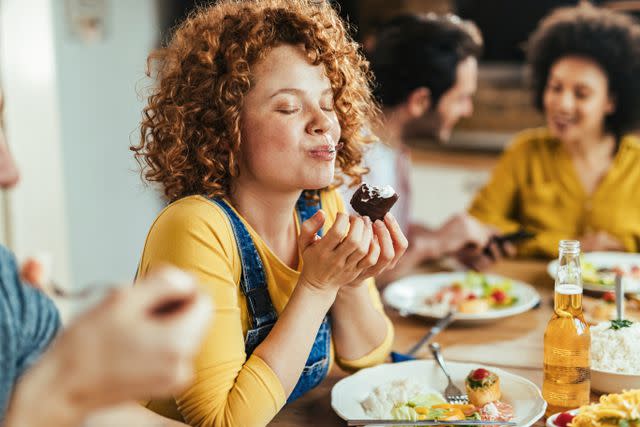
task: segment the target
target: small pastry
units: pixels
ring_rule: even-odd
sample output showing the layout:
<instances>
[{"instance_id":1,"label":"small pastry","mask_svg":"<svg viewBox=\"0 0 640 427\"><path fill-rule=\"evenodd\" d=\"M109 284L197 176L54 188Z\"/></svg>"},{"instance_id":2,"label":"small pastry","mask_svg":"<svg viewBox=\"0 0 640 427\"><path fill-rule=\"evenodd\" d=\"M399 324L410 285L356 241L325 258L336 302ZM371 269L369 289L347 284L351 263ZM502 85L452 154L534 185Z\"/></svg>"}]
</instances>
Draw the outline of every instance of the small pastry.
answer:
<instances>
[{"instance_id":1,"label":"small pastry","mask_svg":"<svg viewBox=\"0 0 640 427\"><path fill-rule=\"evenodd\" d=\"M499 377L494 373L482 368L479 368L470 372L465 381L465 386L470 402L477 407L481 407L488 403L498 401L501 396Z\"/></svg>"},{"instance_id":2,"label":"small pastry","mask_svg":"<svg viewBox=\"0 0 640 427\"><path fill-rule=\"evenodd\" d=\"M382 187L370 186L364 182L356 191L353 195L350 202L354 210L359 214L363 216L367 216L374 222L377 220L382 220L386 214L398 200L399 196L392 187L388 185Z\"/></svg>"},{"instance_id":3,"label":"small pastry","mask_svg":"<svg viewBox=\"0 0 640 427\"><path fill-rule=\"evenodd\" d=\"M483 298L476 298L474 299L468 299L462 302L458 306L458 312L463 313L470 314L479 313L483 313L489 310L490 308L489 302Z\"/></svg>"}]
</instances>

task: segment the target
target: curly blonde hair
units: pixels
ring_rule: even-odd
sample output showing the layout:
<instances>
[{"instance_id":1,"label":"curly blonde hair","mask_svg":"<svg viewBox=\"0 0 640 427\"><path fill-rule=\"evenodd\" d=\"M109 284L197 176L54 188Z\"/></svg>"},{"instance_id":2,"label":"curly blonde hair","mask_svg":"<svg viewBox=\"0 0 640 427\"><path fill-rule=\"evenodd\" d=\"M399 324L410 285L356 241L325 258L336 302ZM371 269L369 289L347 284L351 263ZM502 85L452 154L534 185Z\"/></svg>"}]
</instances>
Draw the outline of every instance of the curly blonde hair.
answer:
<instances>
[{"instance_id":1,"label":"curly blonde hair","mask_svg":"<svg viewBox=\"0 0 640 427\"><path fill-rule=\"evenodd\" d=\"M143 113L140 144L131 146L146 181L159 183L170 201L193 194L217 197L229 194L233 178L238 176L238 159L242 144L240 118L244 97L252 86L251 67L267 55L271 48L282 44L301 45L313 65L324 65L334 93L335 108L341 128L342 149L338 152L336 166L356 185L367 170L361 167L362 128L376 116L378 109L371 96L369 65L360 53L358 45L350 38L340 17L326 0L223 0L212 6L197 9L176 29L173 37L166 47L154 51L147 60L147 75L157 72L157 83L152 89ZM343 181L337 173L334 186Z\"/></svg>"}]
</instances>

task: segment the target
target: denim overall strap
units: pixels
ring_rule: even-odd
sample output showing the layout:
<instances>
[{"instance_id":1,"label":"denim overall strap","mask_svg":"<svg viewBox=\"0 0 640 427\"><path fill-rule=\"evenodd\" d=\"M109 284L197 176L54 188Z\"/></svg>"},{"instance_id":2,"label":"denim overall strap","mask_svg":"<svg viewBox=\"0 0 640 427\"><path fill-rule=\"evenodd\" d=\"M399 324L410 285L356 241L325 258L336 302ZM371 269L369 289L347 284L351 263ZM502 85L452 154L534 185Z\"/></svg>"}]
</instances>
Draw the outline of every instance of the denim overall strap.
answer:
<instances>
[{"instance_id":1,"label":"denim overall strap","mask_svg":"<svg viewBox=\"0 0 640 427\"><path fill-rule=\"evenodd\" d=\"M248 231L235 211L223 199L209 199L222 208L229 218L240 254L240 259L242 267L240 285L246 299L251 321L251 327L245 339L245 348L248 355L252 353L255 348L266 336L273 326L277 318L267 287L263 264L259 254Z\"/></svg>"},{"instance_id":2,"label":"denim overall strap","mask_svg":"<svg viewBox=\"0 0 640 427\"><path fill-rule=\"evenodd\" d=\"M247 300L249 314L252 319L252 327L247 333L245 340L245 352L249 355L266 337L277 319L277 314L273 306L269 295L262 261L250 235L239 217L225 201L220 199L209 199L224 210L230 221L239 250L242 267L241 286ZM329 316L326 316L320 326L313 345L300 377L287 402L291 402L319 384L327 375L329 364L331 337L331 324ZM295 206L301 223L316 213L320 208L320 202L307 199L303 193ZM259 299L250 300L256 295L260 295Z\"/></svg>"},{"instance_id":3,"label":"denim overall strap","mask_svg":"<svg viewBox=\"0 0 640 427\"><path fill-rule=\"evenodd\" d=\"M294 389L287 399L287 404L293 401L318 385L326 376L328 372L331 341L331 322L329 316L326 316L320 326L313 345L300 377ZM300 224L313 216L321 207L320 201L307 198L304 191L297 201L296 208ZM316 233L322 237L322 228Z\"/></svg>"}]
</instances>

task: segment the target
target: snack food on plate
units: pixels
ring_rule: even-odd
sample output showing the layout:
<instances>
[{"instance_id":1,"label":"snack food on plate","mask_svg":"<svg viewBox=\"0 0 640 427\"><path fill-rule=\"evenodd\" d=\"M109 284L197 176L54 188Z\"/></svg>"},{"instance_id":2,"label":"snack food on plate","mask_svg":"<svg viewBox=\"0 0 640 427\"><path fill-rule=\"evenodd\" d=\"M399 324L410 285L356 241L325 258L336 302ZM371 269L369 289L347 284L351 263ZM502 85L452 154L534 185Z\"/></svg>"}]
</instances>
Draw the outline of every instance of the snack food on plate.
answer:
<instances>
[{"instance_id":1,"label":"snack food on plate","mask_svg":"<svg viewBox=\"0 0 640 427\"><path fill-rule=\"evenodd\" d=\"M585 319L588 323L595 324L605 321L615 320L617 317L615 301L615 295L612 291L607 291L599 298L587 296L583 297L583 307ZM625 318L632 321L640 321L640 305L637 300L630 299L624 301L625 311ZM632 298L631 293L627 297Z\"/></svg>"},{"instance_id":2,"label":"snack food on plate","mask_svg":"<svg viewBox=\"0 0 640 427\"><path fill-rule=\"evenodd\" d=\"M482 368L471 370L465 381L465 386L470 402L477 407L481 407L489 403L497 401L501 398L500 383L499 377L494 373Z\"/></svg>"},{"instance_id":3,"label":"snack food on plate","mask_svg":"<svg viewBox=\"0 0 640 427\"><path fill-rule=\"evenodd\" d=\"M510 307L517 303L518 299L513 292L513 284L510 280L490 281L487 276L479 273L471 272L466 275L464 279L443 287L425 299L424 303L434 314L443 316L452 310L467 314L475 314L487 312L491 309L501 309Z\"/></svg>"},{"instance_id":4,"label":"snack food on plate","mask_svg":"<svg viewBox=\"0 0 640 427\"><path fill-rule=\"evenodd\" d=\"M613 288L615 285L615 279L616 275L621 275L623 278L623 282L627 283L640 280L640 266L632 264L626 265L602 266L597 266L593 263L582 259L581 261L583 282L594 285L599 285L605 288Z\"/></svg>"},{"instance_id":5,"label":"snack food on plate","mask_svg":"<svg viewBox=\"0 0 640 427\"><path fill-rule=\"evenodd\" d=\"M631 427L636 427L640 426L640 389L638 390L632 390L617 394L604 395L600 397L599 403L584 406L580 408L578 413L572 421L570 427L618 427L622 426Z\"/></svg>"},{"instance_id":6,"label":"snack food on plate","mask_svg":"<svg viewBox=\"0 0 640 427\"><path fill-rule=\"evenodd\" d=\"M375 387L364 400L359 403L367 416L375 419L414 420L433 420L444 421L465 420L510 421L514 418L513 408L507 403L500 401L499 378L493 373L481 368L471 372L470 376L474 375L479 379L471 380L481 385L473 396L475 400L468 404L451 404L446 402L440 393L414 380L404 379L395 381ZM482 399L475 398L483 395ZM481 386L485 382L487 387Z\"/></svg>"},{"instance_id":7,"label":"snack food on plate","mask_svg":"<svg viewBox=\"0 0 640 427\"><path fill-rule=\"evenodd\" d=\"M381 187L371 186L363 182L353 195L350 202L354 210L362 216L367 216L373 221L382 220L386 214L398 200L399 196L392 187L388 185Z\"/></svg>"}]
</instances>

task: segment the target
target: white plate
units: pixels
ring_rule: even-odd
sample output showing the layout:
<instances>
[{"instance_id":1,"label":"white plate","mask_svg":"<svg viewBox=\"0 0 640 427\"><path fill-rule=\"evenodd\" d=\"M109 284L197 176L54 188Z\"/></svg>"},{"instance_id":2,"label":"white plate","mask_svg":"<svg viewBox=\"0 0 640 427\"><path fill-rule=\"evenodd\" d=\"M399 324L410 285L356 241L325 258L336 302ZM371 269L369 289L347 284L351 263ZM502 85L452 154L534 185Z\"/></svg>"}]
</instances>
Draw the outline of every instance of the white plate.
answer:
<instances>
[{"instance_id":1,"label":"white plate","mask_svg":"<svg viewBox=\"0 0 640 427\"><path fill-rule=\"evenodd\" d=\"M602 393L620 393L624 390L638 389L640 386L640 375L605 371L592 368L591 371L591 386L592 390Z\"/></svg>"},{"instance_id":2,"label":"white plate","mask_svg":"<svg viewBox=\"0 0 640 427\"><path fill-rule=\"evenodd\" d=\"M440 369L433 360L420 360L393 364L385 364L370 368L364 369L339 381L334 386L331 393L331 403L334 410L340 417L346 420L353 419L365 419L370 418L365 413L360 402L365 399L374 388L391 382L395 380L410 379L423 385L427 388L443 391L447 384L446 378ZM538 387L528 380L497 368L487 367L500 377L500 384L503 396L501 400L513 406L514 412L514 420L519 427L525 427L530 426L543 416L546 408L546 404ZM471 370L484 365L451 362L447 362L452 379L457 386L464 390L464 380Z\"/></svg>"},{"instance_id":3,"label":"white plate","mask_svg":"<svg viewBox=\"0 0 640 427\"><path fill-rule=\"evenodd\" d=\"M640 265L640 254L621 252L587 252L582 255L583 260L592 264L597 268L620 266L624 268L633 265ZM627 277L623 277L623 285L626 292L640 292L640 281ZM584 289L599 292L604 292L614 290L613 286L607 286L588 282L583 284ZM547 267L547 271L550 276L555 279L558 265L558 260L554 260L549 263Z\"/></svg>"},{"instance_id":4,"label":"white plate","mask_svg":"<svg viewBox=\"0 0 640 427\"><path fill-rule=\"evenodd\" d=\"M439 318L443 315L423 303L425 299L437 292L443 287L448 286L455 282L464 280L466 273L462 272L440 273L409 276L391 284L383 291L383 298L385 303L404 314L412 314L430 318ZM520 281L490 274L484 274L490 284L507 280L511 281L513 285L511 293L519 299L515 304L509 307L497 309L491 309L482 313L457 313L454 318L460 321L473 322L489 321L511 316L525 312L534 307L541 300L538 292L530 285Z\"/></svg>"}]
</instances>

